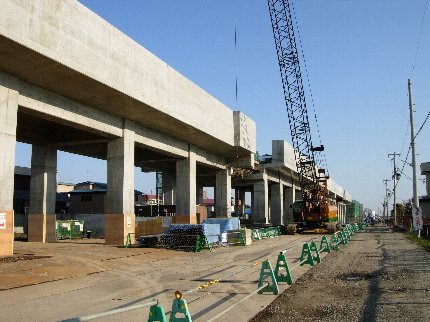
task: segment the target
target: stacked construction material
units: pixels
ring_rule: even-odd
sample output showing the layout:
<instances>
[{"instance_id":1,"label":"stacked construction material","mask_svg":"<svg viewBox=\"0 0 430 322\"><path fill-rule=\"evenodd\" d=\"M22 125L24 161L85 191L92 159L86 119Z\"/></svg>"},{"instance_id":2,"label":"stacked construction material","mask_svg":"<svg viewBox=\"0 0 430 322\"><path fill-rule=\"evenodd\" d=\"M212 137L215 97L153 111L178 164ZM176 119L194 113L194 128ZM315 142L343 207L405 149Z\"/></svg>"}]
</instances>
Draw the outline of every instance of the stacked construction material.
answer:
<instances>
[{"instance_id":1,"label":"stacked construction material","mask_svg":"<svg viewBox=\"0 0 430 322\"><path fill-rule=\"evenodd\" d=\"M227 233L228 239L228 244L231 245L237 245L246 246L251 245L252 241L251 234L251 229L243 228L236 230L231 230Z\"/></svg>"},{"instance_id":2,"label":"stacked construction material","mask_svg":"<svg viewBox=\"0 0 430 322\"><path fill-rule=\"evenodd\" d=\"M56 221L56 238L60 240L61 239L65 239L82 238L83 236L83 229L84 223L83 221L73 220L60 220Z\"/></svg>"},{"instance_id":3,"label":"stacked construction material","mask_svg":"<svg viewBox=\"0 0 430 322\"><path fill-rule=\"evenodd\" d=\"M219 224L221 233L225 233L231 230L235 230L240 229L240 222L239 218L235 217L231 217L233 218L209 218L207 219L202 223L207 224Z\"/></svg>"},{"instance_id":4,"label":"stacked construction material","mask_svg":"<svg viewBox=\"0 0 430 322\"><path fill-rule=\"evenodd\" d=\"M220 226L217 224L172 224L166 232L160 236L160 245L168 248L189 250L193 250L196 246L198 238L207 238L208 243L213 243L219 241L220 230Z\"/></svg>"}]
</instances>

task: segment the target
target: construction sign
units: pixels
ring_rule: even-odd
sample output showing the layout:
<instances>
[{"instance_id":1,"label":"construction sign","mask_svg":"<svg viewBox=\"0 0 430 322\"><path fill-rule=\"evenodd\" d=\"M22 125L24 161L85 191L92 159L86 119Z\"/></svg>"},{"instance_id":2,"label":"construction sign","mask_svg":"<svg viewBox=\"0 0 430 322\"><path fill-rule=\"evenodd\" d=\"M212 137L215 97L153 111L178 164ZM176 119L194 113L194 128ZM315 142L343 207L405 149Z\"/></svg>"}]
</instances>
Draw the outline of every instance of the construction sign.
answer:
<instances>
[{"instance_id":1,"label":"construction sign","mask_svg":"<svg viewBox=\"0 0 430 322\"><path fill-rule=\"evenodd\" d=\"M6 228L6 213L0 213L0 229L5 230Z\"/></svg>"},{"instance_id":2,"label":"construction sign","mask_svg":"<svg viewBox=\"0 0 430 322\"><path fill-rule=\"evenodd\" d=\"M423 229L422 213L422 209L419 207L413 207L412 211L413 225L415 230L419 230Z\"/></svg>"}]
</instances>

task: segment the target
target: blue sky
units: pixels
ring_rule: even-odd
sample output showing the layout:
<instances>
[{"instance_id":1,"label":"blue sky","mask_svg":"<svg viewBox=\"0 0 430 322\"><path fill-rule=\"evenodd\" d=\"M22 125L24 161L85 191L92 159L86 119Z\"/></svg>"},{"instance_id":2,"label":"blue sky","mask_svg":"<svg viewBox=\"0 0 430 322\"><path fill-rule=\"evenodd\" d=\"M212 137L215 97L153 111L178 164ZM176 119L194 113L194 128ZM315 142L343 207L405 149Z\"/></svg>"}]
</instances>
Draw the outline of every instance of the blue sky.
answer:
<instances>
[{"instance_id":1,"label":"blue sky","mask_svg":"<svg viewBox=\"0 0 430 322\"><path fill-rule=\"evenodd\" d=\"M337 0L315 1L294 1L300 36L310 80L322 142L326 147L327 161L331 176L365 206L376 210L381 207L385 190L382 179L391 178L392 164L386 155L393 151L402 153L400 159L405 159L410 142L407 79L412 77L415 106L415 124L418 129L430 109L430 7L424 21L418 54L415 56L426 0ZM80 0L83 4L176 69L233 110L241 110L257 122L257 148L260 154L271 153L271 139L291 140L267 4L265 0L156 0ZM81 158L60 152L58 163L59 181L106 180L106 162L86 158L83 167ZM417 137L418 163L430 161L430 120ZM398 197L401 201L412 197L412 182L406 177L412 177L412 169L406 165L405 174L398 186ZM153 177L136 172L136 188L148 192L155 189ZM17 165L30 166L30 147L19 144L17 150ZM312 127L314 145L319 143L315 123ZM419 195L425 194L425 185L419 182ZM237 47L233 46L235 25L237 30ZM238 77L238 101L235 95L235 81ZM309 91L306 98L310 102Z\"/></svg>"}]
</instances>

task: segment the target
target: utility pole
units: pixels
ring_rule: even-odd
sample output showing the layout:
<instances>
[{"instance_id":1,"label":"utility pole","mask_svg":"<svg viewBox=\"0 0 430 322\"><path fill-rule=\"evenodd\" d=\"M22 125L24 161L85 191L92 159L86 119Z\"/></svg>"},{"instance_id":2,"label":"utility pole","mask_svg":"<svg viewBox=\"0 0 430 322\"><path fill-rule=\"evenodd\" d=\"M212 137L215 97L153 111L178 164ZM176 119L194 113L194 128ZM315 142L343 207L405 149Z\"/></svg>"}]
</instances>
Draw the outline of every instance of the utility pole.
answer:
<instances>
[{"instance_id":1,"label":"utility pole","mask_svg":"<svg viewBox=\"0 0 430 322\"><path fill-rule=\"evenodd\" d=\"M419 207L419 201L417 189L417 183L416 162L415 138L414 121L413 105L412 88L412 83L410 79L408 79L409 104L410 114L411 136L412 157L413 177L413 206L418 207Z\"/></svg>"},{"instance_id":2,"label":"utility pole","mask_svg":"<svg viewBox=\"0 0 430 322\"><path fill-rule=\"evenodd\" d=\"M384 216L386 225L388 225L388 212L389 214L388 205L388 186L387 186L389 179L384 179L383 181L385 184L385 194L384 211Z\"/></svg>"},{"instance_id":3,"label":"utility pole","mask_svg":"<svg viewBox=\"0 0 430 322\"><path fill-rule=\"evenodd\" d=\"M396 193L397 177L396 160L396 156L400 156L400 153L393 152L388 154L388 157L393 156L394 165L393 184L393 199L394 210L393 208L394 216L394 226L398 225L397 224L397 220L396 201Z\"/></svg>"}]
</instances>

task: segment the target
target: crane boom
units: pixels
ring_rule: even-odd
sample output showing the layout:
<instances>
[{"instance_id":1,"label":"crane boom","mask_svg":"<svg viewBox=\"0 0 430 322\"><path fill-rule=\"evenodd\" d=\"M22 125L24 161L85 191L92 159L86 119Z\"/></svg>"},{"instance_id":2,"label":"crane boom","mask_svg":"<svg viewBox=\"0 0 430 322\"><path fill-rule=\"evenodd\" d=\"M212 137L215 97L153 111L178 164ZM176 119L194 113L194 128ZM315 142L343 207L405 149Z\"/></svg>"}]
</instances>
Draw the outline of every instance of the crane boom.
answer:
<instances>
[{"instance_id":1,"label":"crane boom","mask_svg":"<svg viewBox=\"0 0 430 322\"><path fill-rule=\"evenodd\" d=\"M302 200L303 214L310 213L312 209L320 211L320 206L327 203L327 182L328 176L325 175L325 170L321 168L319 162L315 157L314 153L325 150L323 146L313 148L302 76L301 68L299 62L299 58L290 5L288 0L268 0L269 9L282 81L285 100L289 121L292 142L295 153L295 160L299 178L300 185L302 189Z\"/></svg>"}]
</instances>

